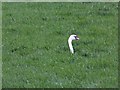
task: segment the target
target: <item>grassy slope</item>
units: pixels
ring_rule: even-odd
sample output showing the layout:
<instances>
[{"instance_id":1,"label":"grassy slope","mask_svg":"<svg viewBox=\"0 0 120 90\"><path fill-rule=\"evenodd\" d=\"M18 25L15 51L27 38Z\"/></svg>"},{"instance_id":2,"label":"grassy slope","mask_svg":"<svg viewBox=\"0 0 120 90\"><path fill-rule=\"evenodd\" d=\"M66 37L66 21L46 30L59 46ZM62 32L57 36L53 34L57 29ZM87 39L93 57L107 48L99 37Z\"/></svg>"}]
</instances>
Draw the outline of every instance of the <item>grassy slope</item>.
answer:
<instances>
[{"instance_id":1,"label":"grassy slope","mask_svg":"<svg viewBox=\"0 0 120 90\"><path fill-rule=\"evenodd\" d=\"M118 32L117 3L3 3L3 87L117 87L118 71L117 72L118 64L118 56L117 52L118 44ZM67 44L67 40L70 34L76 33L81 39L78 41L74 41L73 44L76 51L75 55L71 55Z\"/></svg>"}]
</instances>

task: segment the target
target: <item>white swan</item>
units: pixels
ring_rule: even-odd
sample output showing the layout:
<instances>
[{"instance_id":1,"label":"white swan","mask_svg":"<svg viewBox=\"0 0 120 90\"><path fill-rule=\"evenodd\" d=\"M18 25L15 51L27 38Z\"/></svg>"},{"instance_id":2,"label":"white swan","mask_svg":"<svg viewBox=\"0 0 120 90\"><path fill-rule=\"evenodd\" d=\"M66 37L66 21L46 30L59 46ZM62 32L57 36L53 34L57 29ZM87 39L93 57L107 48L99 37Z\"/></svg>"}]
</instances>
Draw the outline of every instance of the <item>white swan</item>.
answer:
<instances>
[{"instance_id":1,"label":"white swan","mask_svg":"<svg viewBox=\"0 0 120 90\"><path fill-rule=\"evenodd\" d=\"M79 40L78 36L76 35L70 35L69 39L68 40L69 47L72 54L74 53L74 50L72 44L72 40Z\"/></svg>"}]
</instances>

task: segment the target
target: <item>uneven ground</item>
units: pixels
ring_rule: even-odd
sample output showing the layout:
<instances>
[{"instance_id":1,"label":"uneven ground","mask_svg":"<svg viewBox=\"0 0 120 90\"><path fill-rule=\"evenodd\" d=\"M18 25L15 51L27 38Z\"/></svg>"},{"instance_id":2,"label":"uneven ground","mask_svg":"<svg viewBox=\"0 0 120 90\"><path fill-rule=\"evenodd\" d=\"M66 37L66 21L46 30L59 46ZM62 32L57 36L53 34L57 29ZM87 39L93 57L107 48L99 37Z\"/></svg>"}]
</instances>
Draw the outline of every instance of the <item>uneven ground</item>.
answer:
<instances>
[{"instance_id":1,"label":"uneven ground","mask_svg":"<svg viewBox=\"0 0 120 90\"><path fill-rule=\"evenodd\" d=\"M2 55L3 53L3 88L11 88L15 87L26 88L36 88L45 87L49 88L53 87L58 88L67 87L76 88L74 87L83 88L98 88L102 87L107 88L118 87L118 56L117 52L118 48L118 3L2 3L3 14L2 20L3 19L2 23L3 25L2 30L3 50ZM76 52L73 56L69 51L67 40L70 34L76 34L80 37L80 41L73 41L73 45Z\"/></svg>"}]
</instances>

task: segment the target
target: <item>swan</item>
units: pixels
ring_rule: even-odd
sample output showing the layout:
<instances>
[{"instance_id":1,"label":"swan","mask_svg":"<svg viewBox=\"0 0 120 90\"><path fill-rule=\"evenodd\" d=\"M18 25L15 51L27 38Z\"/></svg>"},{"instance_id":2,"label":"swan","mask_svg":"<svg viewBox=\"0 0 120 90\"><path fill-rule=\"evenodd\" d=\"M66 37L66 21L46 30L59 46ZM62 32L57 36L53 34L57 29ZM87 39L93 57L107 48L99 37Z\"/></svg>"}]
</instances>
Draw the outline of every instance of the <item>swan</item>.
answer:
<instances>
[{"instance_id":1,"label":"swan","mask_svg":"<svg viewBox=\"0 0 120 90\"><path fill-rule=\"evenodd\" d=\"M78 36L73 34L74 35L70 35L70 37L68 39L68 43L70 50L71 54L72 53L73 55L74 51L72 44L72 40L79 40Z\"/></svg>"}]
</instances>

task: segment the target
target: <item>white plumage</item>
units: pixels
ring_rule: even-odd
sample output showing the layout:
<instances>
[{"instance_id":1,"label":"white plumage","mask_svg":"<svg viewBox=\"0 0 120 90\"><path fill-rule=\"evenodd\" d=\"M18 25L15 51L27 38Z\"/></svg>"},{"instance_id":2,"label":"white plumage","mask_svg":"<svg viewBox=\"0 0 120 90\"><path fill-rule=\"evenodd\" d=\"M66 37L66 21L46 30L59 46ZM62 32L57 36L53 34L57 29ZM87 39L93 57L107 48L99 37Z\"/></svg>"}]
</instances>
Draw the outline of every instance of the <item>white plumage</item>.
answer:
<instances>
[{"instance_id":1,"label":"white plumage","mask_svg":"<svg viewBox=\"0 0 120 90\"><path fill-rule=\"evenodd\" d=\"M70 35L69 40L68 38L68 43L70 50L70 51L73 55L74 51L72 44L72 40L79 40L78 36L76 35Z\"/></svg>"}]
</instances>

